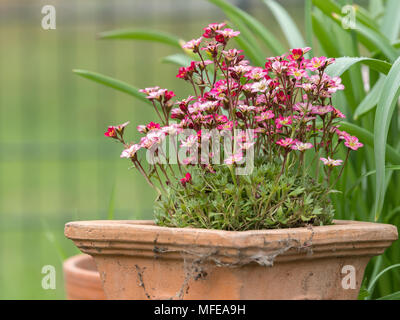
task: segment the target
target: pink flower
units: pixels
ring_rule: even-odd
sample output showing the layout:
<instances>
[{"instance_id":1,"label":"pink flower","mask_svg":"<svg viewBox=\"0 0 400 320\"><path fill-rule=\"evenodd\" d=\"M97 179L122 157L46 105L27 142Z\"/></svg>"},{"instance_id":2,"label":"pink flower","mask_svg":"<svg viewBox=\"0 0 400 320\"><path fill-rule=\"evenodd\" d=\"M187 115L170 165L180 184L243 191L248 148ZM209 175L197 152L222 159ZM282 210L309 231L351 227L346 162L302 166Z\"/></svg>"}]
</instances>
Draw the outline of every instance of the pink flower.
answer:
<instances>
[{"instance_id":1,"label":"pink flower","mask_svg":"<svg viewBox=\"0 0 400 320\"><path fill-rule=\"evenodd\" d=\"M197 39L193 39L189 41L182 45L182 48L185 49L191 50L195 52L198 51L200 45L203 38L204 37L201 37Z\"/></svg>"},{"instance_id":2,"label":"pink flower","mask_svg":"<svg viewBox=\"0 0 400 320\"><path fill-rule=\"evenodd\" d=\"M325 66L327 58L323 56L321 57L313 57L309 63L307 64L307 68L311 70L311 71L315 71Z\"/></svg>"},{"instance_id":3,"label":"pink flower","mask_svg":"<svg viewBox=\"0 0 400 320\"><path fill-rule=\"evenodd\" d=\"M328 159L324 158L320 158L320 159L324 164L325 165L329 167L333 167L342 165L343 161L343 160L338 159L338 160L331 159L329 156Z\"/></svg>"},{"instance_id":4,"label":"pink flower","mask_svg":"<svg viewBox=\"0 0 400 320\"><path fill-rule=\"evenodd\" d=\"M333 111L334 110L332 106L328 105L324 106L320 105L321 106L316 106L312 107L312 109L311 113L314 114L321 115L321 116Z\"/></svg>"},{"instance_id":5,"label":"pink flower","mask_svg":"<svg viewBox=\"0 0 400 320\"><path fill-rule=\"evenodd\" d=\"M337 129L336 131L335 131L338 136L339 140L343 140L350 137L350 134L344 131L341 131Z\"/></svg>"},{"instance_id":6,"label":"pink flower","mask_svg":"<svg viewBox=\"0 0 400 320\"><path fill-rule=\"evenodd\" d=\"M197 135L191 135L187 137L186 140L182 140L181 143L181 148L184 147L188 148L197 147L198 145L198 139Z\"/></svg>"},{"instance_id":7,"label":"pink flower","mask_svg":"<svg viewBox=\"0 0 400 320\"><path fill-rule=\"evenodd\" d=\"M216 30L216 33L223 36L226 39L230 39L239 35L240 33L239 31L235 31L229 28L225 28L227 29L220 30Z\"/></svg>"},{"instance_id":8,"label":"pink flower","mask_svg":"<svg viewBox=\"0 0 400 320\"><path fill-rule=\"evenodd\" d=\"M222 124L217 126L217 129L220 130L228 130L228 131L232 130L233 126L233 121L228 121Z\"/></svg>"},{"instance_id":9,"label":"pink flower","mask_svg":"<svg viewBox=\"0 0 400 320\"><path fill-rule=\"evenodd\" d=\"M339 90L344 90L344 85L340 82L342 81L340 77L333 77L335 78L331 78L329 82L327 84L329 94L330 93L335 93ZM327 77L328 77L325 73L324 75Z\"/></svg>"},{"instance_id":10,"label":"pink flower","mask_svg":"<svg viewBox=\"0 0 400 320\"><path fill-rule=\"evenodd\" d=\"M336 118L346 118L346 117L341 111L336 108L333 107L333 113Z\"/></svg>"},{"instance_id":11,"label":"pink flower","mask_svg":"<svg viewBox=\"0 0 400 320\"><path fill-rule=\"evenodd\" d=\"M363 147L363 144L359 142L358 138L354 136L348 136L344 138L345 140L345 146L353 150L357 150L362 147Z\"/></svg>"},{"instance_id":12,"label":"pink flower","mask_svg":"<svg viewBox=\"0 0 400 320\"><path fill-rule=\"evenodd\" d=\"M175 108L171 110L171 116L170 114L171 119L183 119L185 117L185 113L180 109L179 108Z\"/></svg>"},{"instance_id":13,"label":"pink flower","mask_svg":"<svg viewBox=\"0 0 400 320\"><path fill-rule=\"evenodd\" d=\"M146 98L150 100L161 100L161 99L167 91L166 89L161 89L157 90L154 91L150 92L149 92Z\"/></svg>"},{"instance_id":14,"label":"pink flower","mask_svg":"<svg viewBox=\"0 0 400 320\"><path fill-rule=\"evenodd\" d=\"M297 140L291 148L294 150L303 151L313 148L313 145L310 143L305 143L298 141Z\"/></svg>"},{"instance_id":15,"label":"pink flower","mask_svg":"<svg viewBox=\"0 0 400 320\"><path fill-rule=\"evenodd\" d=\"M140 89L139 92L145 93L147 95L151 93L152 92L158 91L161 88L157 86L154 87L151 87L143 89Z\"/></svg>"},{"instance_id":16,"label":"pink flower","mask_svg":"<svg viewBox=\"0 0 400 320\"><path fill-rule=\"evenodd\" d=\"M249 79L258 80L262 79L263 78L268 75L268 71L267 73L263 68L257 67L249 67L251 68L244 76Z\"/></svg>"},{"instance_id":17,"label":"pink flower","mask_svg":"<svg viewBox=\"0 0 400 320\"><path fill-rule=\"evenodd\" d=\"M161 144L161 143L165 137L165 133L160 130L151 130L146 136L141 138L140 143L141 148L150 149L155 145Z\"/></svg>"},{"instance_id":18,"label":"pink flower","mask_svg":"<svg viewBox=\"0 0 400 320\"><path fill-rule=\"evenodd\" d=\"M232 164L241 162L243 159L243 155L241 151L237 153L230 156L226 159L225 158L224 163L228 165L232 165Z\"/></svg>"},{"instance_id":19,"label":"pink flower","mask_svg":"<svg viewBox=\"0 0 400 320\"><path fill-rule=\"evenodd\" d=\"M254 106L242 105L238 105L237 108L238 109L242 112L244 113L253 111L257 108Z\"/></svg>"},{"instance_id":20,"label":"pink flower","mask_svg":"<svg viewBox=\"0 0 400 320\"><path fill-rule=\"evenodd\" d=\"M277 144L285 148L289 148L291 145L295 143L295 140L294 140L290 138L283 138L285 139L281 139L276 142L276 144Z\"/></svg>"},{"instance_id":21,"label":"pink flower","mask_svg":"<svg viewBox=\"0 0 400 320\"><path fill-rule=\"evenodd\" d=\"M246 142L239 142L239 145L242 150L247 150L254 146L255 144L255 142L250 142L244 141Z\"/></svg>"},{"instance_id":22,"label":"pink flower","mask_svg":"<svg viewBox=\"0 0 400 320\"><path fill-rule=\"evenodd\" d=\"M224 23L213 23L208 25L208 26L209 27L203 28L204 32L203 37L206 38L211 38L215 36L216 29L217 30L219 30L223 28L226 24Z\"/></svg>"},{"instance_id":23,"label":"pink flower","mask_svg":"<svg viewBox=\"0 0 400 320\"><path fill-rule=\"evenodd\" d=\"M144 125L138 125L137 127L137 131L144 134L148 132L148 130L146 126Z\"/></svg>"},{"instance_id":24,"label":"pink flower","mask_svg":"<svg viewBox=\"0 0 400 320\"><path fill-rule=\"evenodd\" d=\"M283 116L279 115L278 119L275 120L277 130L283 127L284 126L288 126L292 124L292 120L291 116L285 117L281 117Z\"/></svg>"},{"instance_id":25,"label":"pink flower","mask_svg":"<svg viewBox=\"0 0 400 320\"><path fill-rule=\"evenodd\" d=\"M138 150L141 149L141 145L137 144L134 144L129 147L123 150L120 156L122 158L127 158L129 159L134 158Z\"/></svg>"},{"instance_id":26,"label":"pink flower","mask_svg":"<svg viewBox=\"0 0 400 320\"><path fill-rule=\"evenodd\" d=\"M307 76L307 72L303 69L297 68L298 67L294 67L290 68L287 74L292 76L297 80L301 80L302 78Z\"/></svg>"},{"instance_id":27,"label":"pink flower","mask_svg":"<svg viewBox=\"0 0 400 320\"><path fill-rule=\"evenodd\" d=\"M259 92L263 93L269 89L269 82L270 84L271 80L266 80L264 77L263 79L257 82L253 83L251 87L253 89L250 91L255 92Z\"/></svg>"},{"instance_id":28,"label":"pink flower","mask_svg":"<svg viewBox=\"0 0 400 320\"><path fill-rule=\"evenodd\" d=\"M271 110L267 110L267 111L261 113L260 116L255 116L254 119L258 122L260 122L268 120L274 118L274 114Z\"/></svg>"}]
</instances>

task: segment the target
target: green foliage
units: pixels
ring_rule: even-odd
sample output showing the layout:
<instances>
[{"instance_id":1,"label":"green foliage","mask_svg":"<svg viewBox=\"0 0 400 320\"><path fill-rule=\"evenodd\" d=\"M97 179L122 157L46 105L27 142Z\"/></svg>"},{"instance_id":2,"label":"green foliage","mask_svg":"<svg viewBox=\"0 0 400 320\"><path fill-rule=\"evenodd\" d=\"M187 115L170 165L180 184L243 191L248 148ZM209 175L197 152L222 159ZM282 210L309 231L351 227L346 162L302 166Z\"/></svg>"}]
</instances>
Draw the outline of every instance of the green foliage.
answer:
<instances>
[{"instance_id":1,"label":"green foliage","mask_svg":"<svg viewBox=\"0 0 400 320\"><path fill-rule=\"evenodd\" d=\"M309 225L326 225L332 223L333 213L333 208L327 195L327 189L309 177L298 176L294 170L290 170L280 175L281 165L273 163L257 163L251 175L233 176L230 168L224 165L218 167L216 173L205 173L200 170L193 174L193 181L184 187L179 183L170 187L167 194L156 201L155 215L158 224L171 227L192 227L225 230L245 230L299 227Z\"/></svg>"}]
</instances>

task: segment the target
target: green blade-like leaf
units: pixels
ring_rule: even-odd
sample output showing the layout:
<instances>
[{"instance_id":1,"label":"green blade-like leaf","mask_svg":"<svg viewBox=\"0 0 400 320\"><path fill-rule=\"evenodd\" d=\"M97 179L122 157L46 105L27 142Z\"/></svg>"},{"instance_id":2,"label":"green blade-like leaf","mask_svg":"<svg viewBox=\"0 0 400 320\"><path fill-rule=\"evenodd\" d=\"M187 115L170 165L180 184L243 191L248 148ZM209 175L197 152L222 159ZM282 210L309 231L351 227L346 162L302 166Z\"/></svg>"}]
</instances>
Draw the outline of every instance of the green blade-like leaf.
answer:
<instances>
[{"instance_id":1,"label":"green blade-like leaf","mask_svg":"<svg viewBox=\"0 0 400 320\"><path fill-rule=\"evenodd\" d=\"M148 104L152 104L148 99L146 99L145 95L140 92L138 88L132 86L122 81L97 73L85 70L75 69L73 72L83 77L96 82L112 88L128 94Z\"/></svg>"},{"instance_id":2,"label":"green blade-like leaf","mask_svg":"<svg viewBox=\"0 0 400 320\"><path fill-rule=\"evenodd\" d=\"M383 13L384 9L384 7L383 0L369 0L369 10L371 15L375 18Z\"/></svg>"},{"instance_id":3,"label":"green blade-like leaf","mask_svg":"<svg viewBox=\"0 0 400 320\"><path fill-rule=\"evenodd\" d=\"M400 266L400 264L395 264L388 267L383 270L373 279L371 281L368 287L368 291L371 293L372 293L374 289L377 282L382 275L391 270L395 268L399 268Z\"/></svg>"},{"instance_id":4,"label":"green blade-like leaf","mask_svg":"<svg viewBox=\"0 0 400 320\"><path fill-rule=\"evenodd\" d=\"M312 48L313 48L313 28L312 9L312 0L306 0L305 3L305 22L306 40L307 44L306 45Z\"/></svg>"},{"instance_id":5,"label":"green blade-like leaf","mask_svg":"<svg viewBox=\"0 0 400 320\"><path fill-rule=\"evenodd\" d=\"M341 122L340 125L340 129L346 131L352 135L353 135L357 136L360 140L360 141L366 145L368 145L373 148L374 146L374 135L369 131L354 124L347 122ZM386 152L386 160L391 163L400 165L400 153L396 151L396 149L389 145L387 145Z\"/></svg>"},{"instance_id":6,"label":"green blade-like leaf","mask_svg":"<svg viewBox=\"0 0 400 320\"><path fill-rule=\"evenodd\" d=\"M346 192L346 195L350 194L354 188L361 183L363 179L369 176L376 174L376 170L372 170L364 174L360 177L357 180ZM395 165L397 166L388 166L386 167L386 171L399 171L400 169L400 165Z\"/></svg>"},{"instance_id":7,"label":"green blade-like leaf","mask_svg":"<svg viewBox=\"0 0 400 320\"><path fill-rule=\"evenodd\" d=\"M382 34L386 35L390 42L397 41L400 27L400 0L388 0L386 6L385 13L382 22L381 30Z\"/></svg>"},{"instance_id":8,"label":"green blade-like leaf","mask_svg":"<svg viewBox=\"0 0 400 320\"><path fill-rule=\"evenodd\" d=\"M261 0L272 12L279 24L291 48L301 48L306 46L303 37L300 32L298 28L293 20L284 8L275 1L273 0Z\"/></svg>"},{"instance_id":9,"label":"green blade-like leaf","mask_svg":"<svg viewBox=\"0 0 400 320\"><path fill-rule=\"evenodd\" d=\"M152 30L142 29L125 29L123 30L114 30L100 33L99 36L100 39L128 39L148 41L152 41L161 43L173 46L178 48L182 48L180 43L184 40L180 40L177 36L164 32Z\"/></svg>"},{"instance_id":10,"label":"green blade-like leaf","mask_svg":"<svg viewBox=\"0 0 400 320\"><path fill-rule=\"evenodd\" d=\"M327 67L326 73L331 76L340 76L347 70L354 65L360 63L364 64L377 71L386 74L389 72L392 66L391 64L387 62L382 60L374 59L363 57L342 57L336 59L335 63Z\"/></svg>"},{"instance_id":11,"label":"green blade-like leaf","mask_svg":"<svg viewBox=\"0 0 400 320\"><path fill-rule=\"evenodd\" d=\"M217 6L228 15L228 13L242 20L248 27L252 31L259 37L272 52L275 55L281 55L286 51L280 41L261 23L252 16L247 13L246 12L224 0L207 0Z\"/></svg>"},{"instance_id":12,"label":"green blade-like leaf","mask_svg":"<svg viewBox=\"0 0 400 320\"><path fill-rule=\"evenodd\" d=\"M391 61L395 61L399 55L399 52L391 44L388 38L379 32L379 30L375 30L369 26L367 26L360 21L357 20L356 29L353 31L356 31L360 41L368 50L372 52L377 51L377 49L381 50L384 55ZM330 0L313 0L313 4L326 14L325 15L334 21L341 26L342 18L340 8L337 4ZM354 30L346 29L347 32L351 32Z\"/></svg>"},{"instance_id":13,"label":"green blade-like leaf","mask_svg":"<svg viewBox=\"0 0 400 320\"><path fill-rule=\"evenodd\" d=\"M328 16L332 17L335 15L339 16L343 14L342 10L343 10L345 5L349 3L344 3L340 5L334 1L330 0L313 0L313 3ZM352 7L355 9L355 16L357 24L361 24L375 31L380 31L377 24L372 17L370 17L368 13L361 7L356 5Z\"/></svg>"},{"instance_id":14,"label":"green blade-like leaf","mask_svg":"<svg viewBox=\"0 0 400 320\"><path fill-rule=\"evenodd\" d=\"M313 30L318 39L321 46L325 52L328 56L337 58L341 56L340 52L336 44L331 32L328 30L326 22L323 21L317 12L314 12L312 15Z\"/></svg>"},{"instance_id":15,"label":"green blade-like leaf","mask_svg":"<svg viewBox=\"0 0 400 320\"><path fill-rule=\"evenodd\" d=\"M235 40L244 51L244 52L250 59L253 63L259 66L263 65L265 62L265 56L252 33L249 30L243 23L241 19L231 14L227 14L228 18L232 21L234 25L227 25L234 29L240 30L241 34L237 37L235 37Z\"/></svg>"},{"instance_id":16,"label":"green blade-like leaf","mask_svg":"<svg viewBox=\"0 0 400 320\"><path fill-rule=\"evenodd\" d=\"M360 104L359 104L354 113L354 119L356 120L363 115L374 109L377 104L379 100L380 96L384 83L386 77L382 76L370 91Z\"/></svg>"},{"instance_id":17,"label":"green blade-like leaf","mask_svg":"<svg viewBox=\"0 0 400 320\"><path fill-rule=\"evenodd\" d=\"M192 59L188 56L184 54L174 54L169 56L168 56L161 59L162 62L165 63L169 63L174 64L181 67L185 67L191 64Z\"/></svg>"},{"instance_id":18,"label":"green blade-like leaf","mask_svg":"<svg viewBox=\"0 0 400 320\"><path fill-rule=\"evenodd\" d=\"M400 291L397 291L397 292L387 295L383 297L377 298L377 300L400 300Z\"/></svg>"},{"instance_id":19,"label":"green blade-like leaf","mask_svg":"<svg viewBox=\"0 0 400 320\"><path fill-rule=\"evenodd\" d=\"M383 206L385 191L385 152L389 128L394 110L400 94L400 58L397 59L385 80L377 108L374 125L374 145L376 169L377 170L376 179L376 200L375 217L377 219Z\"/></svg>"}]
</instances>

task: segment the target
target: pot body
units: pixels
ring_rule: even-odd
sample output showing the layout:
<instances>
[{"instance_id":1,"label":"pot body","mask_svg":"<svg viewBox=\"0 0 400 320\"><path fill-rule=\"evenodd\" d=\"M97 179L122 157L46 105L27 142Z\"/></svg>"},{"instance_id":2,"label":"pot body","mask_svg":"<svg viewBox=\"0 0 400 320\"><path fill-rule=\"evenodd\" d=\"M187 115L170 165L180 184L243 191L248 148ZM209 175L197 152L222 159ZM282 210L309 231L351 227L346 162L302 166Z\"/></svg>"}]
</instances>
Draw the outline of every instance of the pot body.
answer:
<instances>
[{"instance_id":1,"label":"pot body","mask_svg":"<svg viewBox=\"0 0 400 320\"><path fill-rule=\"evenodd\" d=\"M84 254L80 254L69 258L63 263L64 280L67 300L106 300L99 273L97 270L96 264L94 260L90 255Z\"/></svg>"},{"instance_id":2,"label":"pot body","mask_svg":"<svg viewBox=\"0 0 400 320\"><path fill-rule=\"evenodd\" d=\"M240 232L184 228L170 228L155 226L152 221L85 221L68 223L65 229L66 236L74 241L80 250L93 256L99 269L106 296L110 299L357 299L365 268L371 257L382 253L397 237L397 230L394 226L374 223L347 221L335 221L335 225L329 226L289 229L248 231Z\"/></svg>"}]
</instances>

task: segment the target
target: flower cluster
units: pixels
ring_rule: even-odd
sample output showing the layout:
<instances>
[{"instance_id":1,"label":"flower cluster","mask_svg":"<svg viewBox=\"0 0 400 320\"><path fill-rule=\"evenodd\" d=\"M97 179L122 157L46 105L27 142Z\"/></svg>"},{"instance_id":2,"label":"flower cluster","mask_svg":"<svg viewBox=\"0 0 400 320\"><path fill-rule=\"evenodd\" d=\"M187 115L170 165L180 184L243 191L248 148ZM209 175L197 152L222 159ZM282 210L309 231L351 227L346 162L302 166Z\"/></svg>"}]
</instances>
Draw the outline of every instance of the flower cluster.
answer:
<instances>
[{"instance_id":1,"label":"flower cluster","mask_svg":"<svg viewBox=\"0 0 400 320\"><path fill-rule=\"evenodd\" d=\"M334 173L338 180L342 171L334 172L336 166L344 166L351 150L356 150L364 145L357 138L340 129L340 121L346 116L332 104L332 95L344 87L339 77L330 77L325 72L326 68L333 63L334 59L323 57L306 58L310 48L297 48L284 55L276 57L268 57L264 66L252 66L240 50L228 47L229 41L241 33L225 27L225 23L213 23L206 27L202 36L183 44L183 49L191 52L199 58L188 66L180 68L176 76L188 82L193 87L193 95L172 102L175 93L158 87L148 88L141 90L152 103L159 121L137 126L137 130L144 135L138 144L125 143L123 136L126 123L116 127L109 127L105 135L120 141L126 146L120 157L129 158L146 178L149 183L161 193L166 192L171 188L188 188L193 180L190 171L203 179L205 184L225 165L233 169L240 165L249 149L253 149L255 163L274 163L279 165L281 169L275 180L289 172L296 176L307 177L326 182L327 191L333 187L330 176ZM178 157L177 166L163 163L151 164L147 173L136 155L140 149L155 150L158 155L162 154L168 161L171 156L158 149L168 137L178 137L186 130L190 130L191 134L179 139L174 145L176 154L184 147L186 151L184 159ZM204 150L202 142L211 137L208 133L213 130L218 130L221 134L218 140L228 135L235 141L230 150L223 150L224 160L221 165L202 162L204 154L211 158L216 155L214 151ZM347 150L346 159L335 159L342 143ZM231 170L233 183L238 188L245 182ZM242 133L251 130L255 133L252 139ZM153 176L156 182L152 182Z\"/></svg>"}]
</instances>

